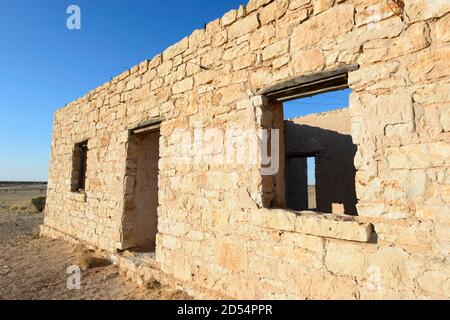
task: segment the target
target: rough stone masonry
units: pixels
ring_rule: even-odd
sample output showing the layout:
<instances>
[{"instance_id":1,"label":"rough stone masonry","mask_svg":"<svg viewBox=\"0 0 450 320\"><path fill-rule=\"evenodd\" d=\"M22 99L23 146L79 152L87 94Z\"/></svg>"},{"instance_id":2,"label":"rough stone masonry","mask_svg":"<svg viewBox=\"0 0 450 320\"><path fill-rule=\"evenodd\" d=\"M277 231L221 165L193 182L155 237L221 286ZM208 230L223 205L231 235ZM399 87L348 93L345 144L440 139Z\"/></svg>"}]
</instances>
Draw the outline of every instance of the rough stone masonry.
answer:
<instances>
[{"instance_id":1,"label":"rough stone masonry","mask_svg":"<svg viewBox=\"0 0 450 320\"><path fill-rule=\"evenodd\" d=\"M450 298L450 1L408 0L401 1L349 0L250 0L247 5L231 11L180 41L152 59L135 66L55 113L47 201L42 234L69 237L111 252L127 250L152 250L149 237L155 237L156 262L163 272L183 281L232 298L305 299ZM357 216L287 210L284 199L283 114L282 103L263 93L275 85L287 88L307 77L317 77L339 68L346 71L347 86L352 89L349 108L352 139L357 148L354 160ZM280 172L273 176L261 175L262 162L251 164L194 161L195 152L187 145L187 161L173 161L174 150L186 146L174 133L183 130L194 136L195 130L212 128L225 133L231 126L251 130L280 129ZM82 143L87 141L85 187L77 179L83 179L78 162L83 158ZM158 171L144 165L156 158Z\"/></svg>"}]
</instances>

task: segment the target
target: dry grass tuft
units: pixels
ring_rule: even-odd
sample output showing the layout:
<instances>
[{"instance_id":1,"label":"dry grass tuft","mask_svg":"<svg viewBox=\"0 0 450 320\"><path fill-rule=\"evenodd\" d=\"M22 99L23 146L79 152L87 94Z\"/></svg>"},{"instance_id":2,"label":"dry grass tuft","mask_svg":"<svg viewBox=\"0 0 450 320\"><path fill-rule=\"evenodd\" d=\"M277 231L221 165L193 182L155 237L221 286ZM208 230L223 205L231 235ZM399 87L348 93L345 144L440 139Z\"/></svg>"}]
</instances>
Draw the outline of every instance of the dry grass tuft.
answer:
<instances>
[{"instance_id":1,"label":"dry grass tuft","mask_svg":"<svg viewBox=\"0 0 450 320\"><path fill-rule=\"evenodd\" d=\"M75 264L79 266L81 270L85 270L109 266L111 263L109 260L97 254L93 251L79 245L76 250Z\"/></svg>"},{"instance_id":2,"label":"dry grass tuft","mask_svg":"<svg viewBox=\"0 0 450 320\"><path fill-rule=\"evenodd\" d=\"M192 296L191 298L187 293L180 290L176 290L178 291L173 291L161 292L160 295L161 299L164 300L192 300Z\"/></svg>"},{"instance_id":3,"label":"dry grass tuft","mask_svg":"<svg viewBox=\"0 0 450 320\"><path fill-rule=\"evenodd\" d=\"M147 289L152 290L156 289L160 289L162 286L160 282L153 278L151 279L145 283L146 290Z\"/></svg>"},{"instance_id":4,"label":"dry grass tuft","mask_svg":"<svg viewBox=\"0 0 450 320\"><path fill-rule=\"evenodd\" d=\"M16 203L11 205L3 204L1 206L2 209L6 209L8 211L21 212L25 212L36 213L36 211L31 205L27 204L20 203Z\"/></svg>"},{"instance_id":5,"label":"dry grass tuft","mask_svg":"<svg viewBox=\"0 0 450 320\"><path fill-rule=\"evenodd\" d=\"M37 227L33 228L31 235L31 239L34 240L36 240L41 238L40 229L38 225Z\"/></svg>"}]
</instances>

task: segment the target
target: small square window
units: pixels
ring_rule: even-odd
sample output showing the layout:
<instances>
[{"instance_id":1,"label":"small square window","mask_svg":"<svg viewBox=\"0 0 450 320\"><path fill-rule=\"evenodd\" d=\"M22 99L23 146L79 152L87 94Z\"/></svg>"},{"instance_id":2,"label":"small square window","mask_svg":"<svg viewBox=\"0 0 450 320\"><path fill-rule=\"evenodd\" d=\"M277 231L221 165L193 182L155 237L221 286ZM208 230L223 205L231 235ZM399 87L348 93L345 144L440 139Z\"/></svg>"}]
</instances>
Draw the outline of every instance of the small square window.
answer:
<instances>
[{"instance_id":1,"label":"small square window","mask_svg":"<svg viewBox=\"0 0 450 320\"><path fill-rule=\"evenodd\" d=\"M356 170L353 162L358 148L353 142L351 134L351 117L348 106L351 91L348 85L348 73L358 69L359 65L350 65L306 75L295 78L258 91L258 94L263 95L267 98L268 106L273 114L272 127L280 130L281 143L280 150L280 172L272 181L267 180L264 193L264 204L272 208L287 208L299 211L306 210L315 210L319 212L340 214L357 215L357 201L355 184Z\"/></svg>"}]
</instances>

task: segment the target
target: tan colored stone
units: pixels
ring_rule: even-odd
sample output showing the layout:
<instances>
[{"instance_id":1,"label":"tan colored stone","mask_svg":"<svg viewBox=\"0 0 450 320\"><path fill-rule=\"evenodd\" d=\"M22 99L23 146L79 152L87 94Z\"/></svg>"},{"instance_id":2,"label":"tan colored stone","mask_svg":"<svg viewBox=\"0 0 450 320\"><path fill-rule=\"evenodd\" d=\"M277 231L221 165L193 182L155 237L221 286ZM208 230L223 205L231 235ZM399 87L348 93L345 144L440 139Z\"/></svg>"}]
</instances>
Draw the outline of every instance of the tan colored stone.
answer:
<instances>
[{"instance_id":1,"label":"tan colored stone","mask_svg":"<svg viewBox=\"0 0 450 320\"><path fill-rule=\"evenodd\" d=\"M177 259L174 259L173 271L173 275L177 278L178 278L184 281L189 281L193 278L192 277L191 267L189 263L188 257L177 257Z\"/></svg>"},{"instance_id":2,"label":"tan colored stone","mask_svg":"<svg viewBox=\"0 0 450 320\"><path fill-rule=\"evenodd\" d=\"M256 59L256 56L253 54L246 54L238 57L233 61L233 69L235 70L239 70L247 68L251 66L255 63Z\"/></svg>"},{"instance_id":3,"label":"tan colored stone","mask_svg":"<svg viewBox=\"0 0 450 320\"><path fill-rule=\"evenodd\" d=\"M417 102L423 105L433 104L450 103L450 84L444 83L434 83L422 87L417 89L414 93L413 97L415 102Z\"/></svg>"},{"instance_id":4,"label":"tan colored stone","mask_svg":"<svg viewBox=\"0 0 450 320\"><path fill-rule=\"evenodd\" d=\"M272 84L273 74L268 70L261 70L250 74L250 83L252 88L256 89L260 89L270 85L271 82Z\"/></svg>"},{"instance_id":5,"label":"tan colored stone","mask_svg":"<svg viewBox=\"0 0 450 320\"><path fill-rule=\"evenodd\" d=\"M174 84L172 88L172 92L175 94L177 94L185 92L193 88L194 81L193 78L188 78Z\"/></svg>"},{"instance_id":6,"label":"tan colored stone","mask_svg":"<svg viewBox=\"0 0 450 320\"><path fill-rule=\"evenodd\" d=\"M201 58L200 64L203 69L209 70L213 69L210 66L219 64L222 59L223 53L223 52L222 48L218 47L210 50L204 55Z\"/></svg>"},{"instance_id":7,"label":"tan colored stone","mask_svg":"<svg viewBox=\"0 0 450 320\"><path fill-rule=\"evenodd\" d=\"M433 167L446 166L450 166L450 159L448 156L450 153L450 144L445 142L434 142L436 143L418 144L404 146L397 148L386 148L386 156L389 163L389 167L392 169L420 169Z\"/></svg>"},{"instance_id":8,"label":"tan colored stone","mask_svg":"<svg viewBox=\"0 0 450 320\"><path fill-rule=\"evenodd\" d=\"M450 105L447 105L442 109L441 114L440 121L443 129L444 131L449 132L450 130Z\"/></svg>"},{"instance_id":9,"label":"tan colored stone","mask_svg":"<svg viewBox=\"0 0 450 320\"><path fill-rule=\"evenodd\" d=\"M389 47L389 51L388 58L401 55L408 53L414 52L422 49L428 46L430 42L429 35L430 32L428 24L424 23L418 23L409 27L405 32L405 36L401 39L394 41L393 45Z\"/></svg>"},{"instance_id":10,"label":"tan colored stone","mask_svg":"<svg viewBox=\"0 0 450 320\"><path fill-rule=\"evenodd\" d=\"M422 263L420 260L414 260L402 249L393 247L371 248L358 248L356 245L348 243L347 244L334 242L330 242L327 248L327 254L325 258L325 262L328 269L335 274L352 276L357 278L359 281L367 290L369 283L373 281L373 275L379 272L380 288L387 291L385 295L391 290L399 291L414 284L414 279L417 275ZM336 252L342 252L338 256Z\"/></svg>"},{"instance_id":11,"label":"tan colored stone","mask_svg":"<svg viewBox=\"0 0 450 320\"><path fill-rule=\"evenodd\" d=\"M389 62L391 63L376 64L368 66L362 67L360 69L353 72L349 73L349 85L353 88L358 88L365 87L369 85L391 77L398 71L399 67L399 62Z\"/></svg>"},{"instance_id":12,"label":"tan colored stone","mask_svg":"<svg viewBox=\"0 0 450 320\"><path fill-rule=\"evenodd\" d=\"M211 172L207 173L207 179L208 187L209 185L212 189L225 190L230 190L237 187L237 186L239 179L238 175L235 173L212 172Z\"/></svg>"},{"instance_id":13,"label":"tan colored stone","mask_svg":"<svg viewBox=\"0 0 450 320\"><path fill-rule=\"evenodd\" d=\"M370 240L372 234L373 226L369 224L361 224L350 219L331 215L326 215L320 216L310 213L296 213L280 210L272 210L261 214L261 216L255 218L257 224L263 227L277 230L295 232L308 235L330 238L350 240L355 241L366 242Z\"/></svg>"},{"instance_id":14,"label":"tan colored stone","mask_svg":"<svg viewBox=\"0 0 450 320\"><path fill-rule=\"evenodd\" d=\"M217 254L218 264L224 268L233 271L240 271L245 270L247 266L248 256L246 252L242 246L235 244L224 242L218 246L217 250Z\"/></svg>"},{"instance_id":15,"label":"tan colored stone","mask_svg":"<svg viewBox=\"0 0 450 320\"><path fill-rule=\"evenodd\" d=\"M272 21L273 21L280 18L285 14L287 10L289 5L289 1L287 0L278 0L280 1L275 1L271 3L265 7L261 10L259 18L262 25L266 25Z\"/></svg>"},{"instance_id":16,"label":"tan colored stone","mask_svg":"<svg viewBox=\"0 0 450 320\"><path fill-rule=\"evenodd\" d=\"M189 43L189 41L187 37L184 38L184 39L165 50L163 54L163 61L167 61L174 58L176 56L183 53L188 47Z\"/></svg>"},{"instance_id":17,"label":"tan colored stone","mask_svg":"<svg viewBox=\"0 0 450 320\"><path fill-rule=\"evenodd\" d=\"M283 239L287 243L291 243L295 246L298 247L315 252L322 253L324 252L324 239L320 237L313 236L302 234L287 232L282 235Z\"/></svg>"},{"instance_id":18,"label":"tan colored stone","mask_svg":"<svg viewBox=\"0 0 450 320\"><path fill-rule=\"evenodd\" d=\"M228 12L221 18L221 23L222 27L223 27L227 26L233 23L237 20L237 10L232 10Z\"/></svg>"},{"instance_id":19,"label":"tan colored stone","mask_svg":"<svg viewBox=\"0 0 450 320\"><path fill-rule=\"evenodd\" d=\"M291 63L293 67L294 72L301 75L306 73L310 73L314 71L320 71L324 68L325 64L325 57L320 49L310 49L312 50L299 51L292 55L292 59Z\"/></svg>"},{"instance_id":20,"label":"tan colored stone","mask_svg":"<svg viewBox=\"0 0 450 320\"><path fill-rule=\"evenodd\" d=\"M450 66L450 48L444 48L440 49L429 50L419 55L417 62L412 65L408 68L411 81L415 83L425 81L431 80L444 77L449 74Z\"/></svg>"},{"instance_id":21,"label":"tan colored stone","mask_svg":"<svg viewBox=\"0 0 450 320\"><path fill-rule=\"evenodd\" d=\"M292 10L298 9L308 5L310 4L311 0L291 0L289 5L289 9Z\"/></svg>"},{"instance_id":22,"label":"tan colored stone","mask_svg":"<svg viewBox=\"0 0 450 320\"><path fill-rule=\"evenodd\" d=\"M213 35L212 42L212 46L215 47L221 46L225 44L228 40L228 34L226 30L224 30Z\"/></svg>"},{"instance_id":23,"label":"tan colored stone","mask_svg":"<svg viewBox=\"0 0 450 320\"><path fill-rule=\"evenodd\" d=\"M450 11L450 3L446 0L437 0L433 1L425 0L410 0L405 2L405 12L410 22L412 22L441 17L441 16Z\"/></svg>"},{"instance_id":24,"label":"tan colored stone","mask_svg":"<svg viewBox=\"0 0 450 320\"><path fill-rule=\"evenodd\" d=\"M307 48L320 42L324 38L335 38L340 35L351 30L354 24L354 9L352 5L339 5L327 11L320 15L314 17L299 25L298 27L294 28L291 39L291 52L295 53L304 48Z\"/></svg>"},{"instance_id":25,"label":"tan colored stone","mask_svg":"<svg viewBox=\"0 0 450 320\"><path fill-rule=\"evenodd\" d=\"M235 23L230 26L228 33L229 38L232 39L242 36L255 30L260 26L260 22L259 22L257 14L252 14L248 16L235 22Z\"/></svg>"},{"instance_id":26,"label":"tan colored stone","mask_svg":"<svg viewBox=\"0 0 450 320\"><path fill-rule=\"evenodd\" d=\"M433 220L440 223L448 225L450 225L450 217L448 214L448 206L428 205L418 205L415 213L418 219L419 219L423 221L429 220Z\"/></svg>"},{"instance_id":27,"label":"tan colored stone","mask_svg":"<svg viewBox=\"0 0 450 320\"><path fill-rule=\"evenodd\" d=\"M263 6L273 1L274 0L250 0L247 5L246 7L246 11L249 13L255 10L256 10L262 6Z\"/></svg>"},{"instance_id":28,"label":"tan colored stone","mask_svg":"<svg viewBox=\"0 0 450 320\"><path fill-rule=\"evenodd\" d=\"M315 272L311 273L306 273L300 274L295 277L297 285L301 295L307 298L316 297L313 299L336 300L355 300L357 293L357 283L352 277L337 277L327 272Z\"/></svg>"},{"instance_id":29,"label":"tan colored stone","mask_svg":"<svg viewBox=\"0 0 450 320\"><path fill-rule=\"evenodd\" d=\"M361 224L355 221L347 220L340 220L339 218L333 217L321 219L314 216L307 217L301 217L296 219L295 231L301 233L320 236L329 238L342 239L356 241L366 242L370 240L373 229L373 226L369 224Z\"/></svg>"},{"instance_id":30,"label":"tan colored stone","mask_svg":"<svg viewBox=\"0 0 450 320\"><path fill-rule=\"evenodd\" d=\"M313 2L314 14L316 14L316 15L322 12L331 8L334 4L335 0L318 0Z\"/></svg>"},{"instance_id":31,"label":"tan colored stone","mask_svg":"<svg viewBox=\"0 0 450 320\"><path fill-rule=\"evenodd\" d=\"M424 23L418 23L411 26L404 32L404 36L393 39L379 39L367 42L363 47L364 51L364 62L376 62L384 60L389 60L401 56L419 51L429 46L431 42L429 34L430 32L428 24Z\"/></svg>"},{"instance_id":32,"label":"tan colored stone","mask_svg":"<svg viewBox=\"0 0 450 320\"><path fill-rule=\"evenodd\" d=\"M442 43L449 42L450 40L450 15L447 14L447 15L441 18L435 25L435 34L436 40L438 43Z\"/></svg>"},{"instance_id":33,"label":"tan colored stone","mask_svg":"<svg viewBox=\"0 0 450 320\"><path fill-rule=\"evenodd\" d=\"M273 44L265 48L262 52L262 54L263 60L267 60L278 57L288 52L289 47L289 43L288 40L283 40L281 41Z\"/></svg>"},{"instance_id":34,"label":"tan colored stone","mask_svg":"<svg viewBox=\"0 0 450 320\"><path fill-rule=\"evenodd\" d=\"M160 76L164 76L168 74L172 70L173 62L170 60L168 60L161 64L158 68L158 75Z\"/></svg>"},{"instance_id":35,"label":"tan colored stone","mask_svg":"<svg viewBox=\"0 0 450 320\"><path fill-rule=\"evenodd\" d=\"M422 290L428 291L430 294L442 297L446 297L450 296L450 278L446 272L428 271L418 278L418 283Z\"/></svg>"}]
</instances>

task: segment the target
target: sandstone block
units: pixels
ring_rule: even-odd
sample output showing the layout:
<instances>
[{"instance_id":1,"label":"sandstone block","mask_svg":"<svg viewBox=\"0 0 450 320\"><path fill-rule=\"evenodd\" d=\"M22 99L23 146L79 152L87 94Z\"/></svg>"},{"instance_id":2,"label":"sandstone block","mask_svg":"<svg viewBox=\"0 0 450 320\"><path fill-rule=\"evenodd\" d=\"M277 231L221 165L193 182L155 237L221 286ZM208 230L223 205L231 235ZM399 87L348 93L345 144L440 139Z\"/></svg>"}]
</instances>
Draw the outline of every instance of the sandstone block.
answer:
<instances>
[{"instance_id":1,"label":"sandstone block","mask_svg":"<svg viewBox=\"0 0 450 320\"><path fill-rule=\"evenodd\" d=\"M440 43L445 43L450 41L450 15L447 15L443 17L435 24L435 37L437 42Z\"/></svg>"},{"instance_id":2,"label":"sandstone block","mask_svg":"<svg viewBox=\"0 0 450 320\"><path fill-rule=\"evenodd\" d=\"M291 38L291 53L294 53L298 51L312 46L320 42L324 38L335 38L340 35L351 30L354 24L354 7L351 5L339 5L321 14L310 19L294 28Z\"/></svg>"},{"instance_id":3,"label":"sandstone block","mask_svg":"<svg viewBox=\"0 0 450 320\"><path fill-rule=\"evenodd\" d=\"M227 26L233 23L237 20L237 10L232 10L228 12L221 18L221 23L222 27L223 27Z\"/></svg>"},{"instance_id":4,"label":"sandstone block","mask_svg":"<svg viewBox=\"0 0 450 320\"><path fill-rule=\"evenodd\" d=\"M431 242L429 236L433 229L433 225L430 221L426 222L408 224L400 223L393 223L389 221L384 223L380 222L376 224L376 229L379 240L385 242L389 242L393 244L411 246L421 247L425 251L430 250L430 246Z\"/></svg>"},{"instance_id":5,"label":"sandstone block","mask_svg":"<svg viewBox=\"0 0 450 320\"><path fill-rule=\"evenodd\" d=\"M399 67L399 62L390 62L388 63L383 63L366 66L362 67L354 72L349 73L349 85L353 88L363 88L369 85L369 84L377 82L381 80L387 79L391 77L398 71Z\"/></svg>"},{"instance_id":6,"label":"sandstone block","mask_svg":"<svg viewBox=\"0 0 450 320\"><path fill-rule=\"evenodd\" d=\"M236 189L239 181L239 176L237 173L217 172L208 172L206 175L207 179L206 180L207 182L209 187L216 190L231 190Z\"/></svg>"},{"instance_id":7,"label":"sandstone block","mask_svg":"<svg viewBox=\"0 0 450 320\"><path fill-rule=\"evenodd\" d=\"M450 225L450 215L448 214L449 206L447 205L427 205L419 204L416 209L415 215L422 221L431 220L446 225Z\"/></svg>"},{"instance_id":8,"label":"sandstone block","mask_svg":"<svg viewBox=\"0 0 450 320\"><path fill-rule=\"evenodd\" d=\"M162 77L168 74L172 70L173 62L170 60L163 62L158 68L158 75Z\"/></svg>"},{"instance_id":9,"label":"sandstone block","mask_svg":"<svg viewBox=\"0 0 450 320\"><path fill-rule=\"evenodd\" d=\"M324 239L320 237L290 232L286 232L282 236L283 241L289 244L293 244L294 246L302 248L313 252L322 253L324 250Z\"/></svg>"},{"instance_id":10,"label":"sandstone block","mask_svg":"<svg viewBox=\"0 0 450 320\"><path fill-rule=\"evenodd\" d=\"M236 272L246 270L248 263L248 256L244 246L238 244L225 242L218 245L216 253L217 255L217 261L220 266L228 270Z\"/></svg>"},{"instance_id":11,"label":"sandstone block","mask_svg":"<svg viewBox=\"0 0 450 320\"><path fill-rule=\"evenodd\" d=\"M193 87L194 81L192 77L191 77L178 82L173 85L172 90L173 94L179 94L187 91L192 89Z\"/></svg>"},{"instance_id":12,"label":"sandstone block","mask_svg":"<svg viewBox=\"0 0 450 320\"><path fill-rule=\"evenodd\" d=\"M450 130L450 105L447 105L442 109L441 114L440 121L443 129L444 131L449 132Z\"/></svg>"},{"instance_id":13,"label":"sandstone block","mask_svg":"<svg viewBox=\"0 0 450 320\"><path fill-rule=\"evenodd\" d=\"M306 212L296 213L285 210L263 210L259 217L255 217L255 223L262 227L277 230L294 232L309 235L323 237L327 238L342 239L361 242L368 242L371 238L373 230L373 225L369 224L360 223L350 218L331 215L320 215Z\"/></svg>"},{"instance_id":14,"label":"sandstone block","mask_svg":"<svg viewBox=\"0 0 450 320\"><path fill-rule=\"evenodd\" d=\"M422 290L427 291L429 294L438 296L439 297L446 298L450 297L450 279L447 272L443 271L440 272L436 271L428 271L418 278L418 283Z\"/></svg>"},{"instance_id":15,"label":"sandstone block","mask_svg":"<svg viewBox=\"0 0 450 320\"><path fill-rule=\"evenodd\" d=\"M285 14L287 10L289 5L289 1L287 0L279 0L273 2L262 9L260 13L260 20L262 25L265 25L277 19L279 19Z\"/></svg>"},{"instance_id":16,"label":"sandstone block","mask_svg":"<svg viewBox=\"0 0 450 320\"><path fill-rule=\"evenodd\" d=\"M434 83L432 84L426 85L415 90L413 97L414 101L419 103L423 105L435 104L450 103L450 84L446 83Z\"/></svg>"},{"instance_id":17,"label":"sandstone block","mask_svg":"<svg viewBox=\"0 0 450 320\"><path fill-rule=\"evenodd\" d=\"M310 73L314 71L320 71L324 68L325 64L325 57L320 49L315 48L315 49L299 51L293 54L291 64L293 69L295 73L301 75L301 74Z\"/></svg>"},{"instance_id":18,"label":"sandstone block","mask_svg":"<svg viewBox=\"0 0 450 320\"><path fill-rule=\"evenodd\" d=\"M289 46L289 42L287 39L275 43L265 48L262 52L262 53L263 60L268 60L273 58L278 57L288 52Z\"/></svg>"},{"instance_id":19,"label":"sandstone block","mask_svg":"<svg viewBox=\"0 0 450 320\"><path fill-rule=\"evenodd\" d=\"M251 34L250 39L250 50L257 50L263 48L268 45L272 43L272 39L276 36L275 35L276 30L274 26L269 24L270 25L264 25L260 28L256 30Z\"/></svg>"},{"instance_id":20,"label":"sandstone block","mask_svg":"<svg viewBox=\"0 0 450 320\"><path fill-rule=\"evenodd\" d=\"M338 277L327 272L312 272L296 275L296 281L297 285L300 292L305 298L314 297L314 299L337 300L354 300L357 293L357 282L350 277Z\"/></svg>"},{"instance_id":21,"label":"sandstone block","mask_svg":"<svg viewBox=\"0 0 450 320\"><path fill-rule=\"evenodd\" d=\"M313 2L314 14L316 14L316 15L330 8L334 5L335 0L318 0Z\"/></svg>"},{"instance_id":22,"label":"sandstone block","mask_svg":"<svg viewBox=\"0 0 450 320\"><path fill-rule=\"evenodd\" d=\"M411 81L415 83L422 82L444 77L448 75L450 71L450 48L446 47L446 48L435 49L429 50L419 55L417 61L408 68Z\"/></svg>"},{"instance_id":23,"label":"sandstone block","mask_svg":"<svg viewBox=\"0 0 450 320\"><path fill-rule=\"evenodd\" d=\"M250 15L237 21L229 27L228 35L230 39L234 39L256 30L260 25L257 14L252 14Z\"/></svg>"},{"instance_id":24,"label":"sandstone block","mask_svg":"<svg viewBox=\"0 0 450 320\"><path fill-rule=\"evenodd\" d=\"M173 275L177 278L184 281L188 281L192 280L192 275L191 266L189 262L189 258L187 256L183 255L179 255L172 261L174 262L173 267Z\"/></svg>"},{"instance_id":25,"label":"sandstone block","mask_svg":"<svg viewBox=\"0 0 450 320\"><path fill-rule=\"evenodd\" d=\"M450 144L445 142L436 142L430 143L409 145L396 148L386 148L386 156L389 163L389 167L392 169L423 169L450 165L450 159L448 156L450 153Z\"/></svg>"},{"instance_id":26,"label":"sandstone block","mask_svg":"<svg viewBox=\"0 0 450 320\"><path fill-rule=\"evenodd\" d=\"M370 240L373 230L373 226L370 224L363 224L348 218L341 218L331 215L318 216L314 214L309 214L307 215L301 216L296 219L295 231L301 233L329 238L342 239L363 242L367 242Z\"/></svg>"},{"instance_id":27,"label":"sandstone block","mask_svg":"<svg viewBox=\"0 0 450 320\"><path fill-rule=\"evenodd\" d=\"M289 5L289 9L292 10L298 9L306 6L310 4L311 0L291 0Z\"/></svg>"},{"instance_id":28,"label":"sandstone block","mask_svg":"<svg viewBox=\"0 0 450 320\"><path fill-rule=\"evenodd\" d=\"M256 10L261 7L273 1L274 0L250 0L247 5L246 7L246 11L249 13Z\"/></svg>"},{"instance_id":29,"label":"sandstone block","mask_svg":"<svg viewBox=\"0 0 450 320\"><path fill-rule=\"evenodd\" d=\"M356 277L365 287L370 277L375 271L379 272L380 286L386 288L394 288L398 290L402 288L410 288L414 286L414 279L417 275L417 271L416 267L420 267L420 262L412 260L410 256L405 251L400 248L392 247L383 247L378 249L374 247L361 247L355 244L338 242L330 242L327 247L327 254L325 258L326 267L334 274Z\"/></svg>"},{"instance_id":30,"label":"sandstone block","mask_svg":"<svg viewBox=\"0 0 450 320\"><path fill-rule=\"evenodd\" d=\"M430 19L431 18L437 18L442 16L450 11L450 2L446 0L438 0L434 1L424 0L410 0L405 2L405 12L411 22L413 22Z\"/></svg>"},{"instance_id":31,"label":"sandstone block","mask_svg":"<svg viewBox=\"0 0 450 320\"><path fill-rule=\"evenodd\" d=\"M254 54L244 54L246 55L242 55L233 60L233 69L235 70L239 70L247 68L251 66L255 63L256 57Z\"/></svg>"}]
</instances>

